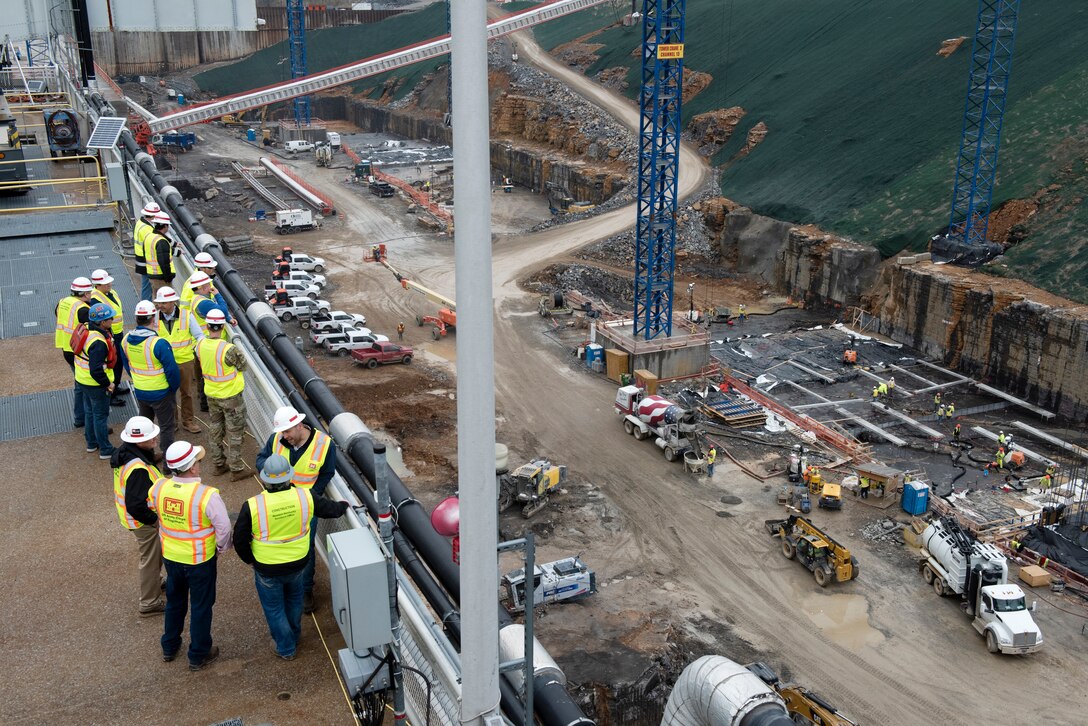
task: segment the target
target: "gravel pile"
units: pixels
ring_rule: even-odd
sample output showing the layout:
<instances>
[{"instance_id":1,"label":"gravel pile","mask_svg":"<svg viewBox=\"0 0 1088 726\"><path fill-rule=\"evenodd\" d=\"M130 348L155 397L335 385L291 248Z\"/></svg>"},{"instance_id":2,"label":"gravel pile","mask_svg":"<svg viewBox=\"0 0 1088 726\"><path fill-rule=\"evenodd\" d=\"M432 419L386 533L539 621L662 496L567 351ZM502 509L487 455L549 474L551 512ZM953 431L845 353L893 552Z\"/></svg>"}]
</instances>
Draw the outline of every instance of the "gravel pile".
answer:
<instances>
[{"instance_id":1,"label":"gravel pile","mask_svg":"<svg viewBox=\"0 0 1088 726\"><path fill-rule=\"evenodd\" d=\"M565 291L577 291L592 299L599 300L611 307L619 309L630 309L633 305L633 281L626 277L598 268L581 265L567 265L562 264L548 266L525 281L526 287L542 293L549 293L557 289Z\"/></svg>"}]
</instances>

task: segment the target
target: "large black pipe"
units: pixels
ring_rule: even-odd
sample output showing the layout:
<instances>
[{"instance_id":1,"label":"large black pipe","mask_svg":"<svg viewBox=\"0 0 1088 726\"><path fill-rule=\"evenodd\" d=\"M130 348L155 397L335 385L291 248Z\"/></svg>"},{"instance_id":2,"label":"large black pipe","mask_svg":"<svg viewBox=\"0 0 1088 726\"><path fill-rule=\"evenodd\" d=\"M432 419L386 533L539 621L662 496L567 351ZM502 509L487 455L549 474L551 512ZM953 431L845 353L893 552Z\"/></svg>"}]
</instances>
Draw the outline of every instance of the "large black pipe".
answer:
<instances>
[{"instance_id":1,"label":"large black pipe","mask_svg":"<svg viewBox=\"0 0 1088 726\"><path fill-rule=\"evenodd\" d=\"M151 156L139 156L141 150L127 130L120 139L129 156L137 161L137 168L173 212L175 220L181 223L191 252L207 251L218 263L217 272L222 284L222 291L236 313L247 310L256 303L262 302L248 286L221 251L218 244L186 207L181 196L159 173ZM414 556L409 558L412 568L402 561L414 582L418 582L412 570L426 583L426 568L433 573L455 602L459 594L459 571L452 559L452 551L447 540L433 531L428 514L391 469L386 474L394 504L398 511L398 523L412 549L421 555L426 567ZM316 373L273 316L264 316L257 321L256 330L260 335L252 339L255 346L262 337L271 348L276 358L268 368L281 373L286 369L297 382L297 386L284 386L294 403L303 403L296 388L300 388L314 408L304 406L314 421L314 409L328 423L346 412L323 380ZM592 724L558 681L538 675L534 680L534 700L537 714L547 726L576 726ZM358 436L348 441L338 442L370 483L375 480L372 440L368 436ZM503 707L508 717L514 720L519 710L517 694L506 679L500 679ZM376 513L376 503L368 486L359 481L356 493L372 513ZM452 610L443 608L448 632L459 642L459 616L453 621ZM444 600L432 588L428 596L426 584L421 584L421 591L434 608ZM512 622L509 612L499 606L500 627ZM96 93L93 99L100 108L106 104ZM235 315L241 320L245 316L243 312Z\"/></svg>"}]
</instances>

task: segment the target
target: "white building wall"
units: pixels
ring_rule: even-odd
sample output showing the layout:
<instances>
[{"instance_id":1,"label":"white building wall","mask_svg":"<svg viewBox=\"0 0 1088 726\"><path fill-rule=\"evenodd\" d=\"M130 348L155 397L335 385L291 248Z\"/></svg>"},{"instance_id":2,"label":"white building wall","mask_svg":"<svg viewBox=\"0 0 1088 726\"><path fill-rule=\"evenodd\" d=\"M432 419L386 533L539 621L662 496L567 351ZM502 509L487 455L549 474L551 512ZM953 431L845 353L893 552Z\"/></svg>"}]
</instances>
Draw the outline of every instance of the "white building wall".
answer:
<instances>
[{"instance_id":1,"label":"white building wall","mask_svg":"<svg viewBox=\"0 0 1088 726\"><path fill-rule=\"evenodd\" d=\"M189 31L255 30L257 26L256 0L88 0L92 31L155 31L166 32Z\"/></svg>"}]
</instances>

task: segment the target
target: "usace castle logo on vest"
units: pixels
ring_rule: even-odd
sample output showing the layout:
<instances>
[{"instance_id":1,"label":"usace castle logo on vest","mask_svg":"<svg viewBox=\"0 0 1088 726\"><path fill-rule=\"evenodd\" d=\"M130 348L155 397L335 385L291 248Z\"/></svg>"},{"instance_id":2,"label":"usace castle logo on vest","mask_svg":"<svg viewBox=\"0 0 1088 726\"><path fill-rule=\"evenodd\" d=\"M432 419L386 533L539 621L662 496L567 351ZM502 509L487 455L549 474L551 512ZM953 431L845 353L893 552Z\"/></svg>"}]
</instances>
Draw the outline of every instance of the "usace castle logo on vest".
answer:
<instances>
[{"instance_id":1,"label":"usace castle logo on vest","mask_svg":"<svg viewBox=\"0 0 1088 726\"><path fill-rule=\"evenodd\" d=\"M184 501L172 498L165 498L164 503L165 514L182 515L184 512Z\"/></svg>"}]
</instances>

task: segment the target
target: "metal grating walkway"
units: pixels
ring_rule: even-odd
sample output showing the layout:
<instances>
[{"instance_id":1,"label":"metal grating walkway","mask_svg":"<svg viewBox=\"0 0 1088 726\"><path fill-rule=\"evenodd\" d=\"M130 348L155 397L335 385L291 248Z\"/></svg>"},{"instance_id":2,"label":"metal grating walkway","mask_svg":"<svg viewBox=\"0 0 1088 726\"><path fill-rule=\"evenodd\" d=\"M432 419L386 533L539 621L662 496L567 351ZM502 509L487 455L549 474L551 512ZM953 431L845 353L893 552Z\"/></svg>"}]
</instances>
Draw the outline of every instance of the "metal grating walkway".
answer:
<instances>
[{"instance_id":1,"label":"metal grating walkway","mask_svg":"<svg viewBox=\"0 0 1088 726\"><path fill-rule=\"evenodd\" d=\"M0 239L0 339L53 332L55 322L54 309L58 300L67 293L72 279L78 276L89 276L94 269L103 268L115 278L114 287L120 296L127 318L139 299L121 258L114 249L112 215L95 212L85 213L4 217Z\"/></svg>"},{"instance_id":2,"label":"metal grating walkway","mask_svg":"<svg viewBox=\"0 0 1088 726\"><path fill-rule=\"evenodd\" d=\"M72 431L73 388L59 390L0 398L0 441L23 439ZM111 407L110 420L116 430L125 424L128 418L137 414L135 402L131 395L125 396L126 407ZM58 364L63 364L58 354Z\"/></svg>"}]
</instances>

